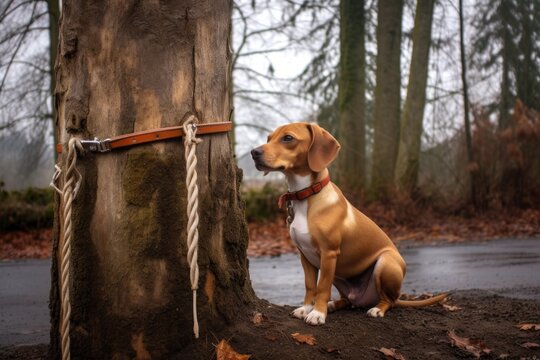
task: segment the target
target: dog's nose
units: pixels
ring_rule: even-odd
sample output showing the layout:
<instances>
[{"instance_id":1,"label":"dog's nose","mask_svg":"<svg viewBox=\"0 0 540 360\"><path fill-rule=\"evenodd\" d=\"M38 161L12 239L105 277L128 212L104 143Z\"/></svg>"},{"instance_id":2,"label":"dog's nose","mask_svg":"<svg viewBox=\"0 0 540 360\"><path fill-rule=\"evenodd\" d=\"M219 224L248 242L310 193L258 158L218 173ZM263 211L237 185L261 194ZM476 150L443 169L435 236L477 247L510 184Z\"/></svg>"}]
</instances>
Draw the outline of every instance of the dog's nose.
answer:
<instances>
[{"instance_id":1,"label":"dog's nose","mask_svg":"<svg viewBox=\"0 0 540 360\"><path fill-rule=\"evenodd\" d=\"M261 147L257 147L257 148L252 149L251 154L253 159L257 159L263 155L263 151Z\"/></svg>"}]
</instances>

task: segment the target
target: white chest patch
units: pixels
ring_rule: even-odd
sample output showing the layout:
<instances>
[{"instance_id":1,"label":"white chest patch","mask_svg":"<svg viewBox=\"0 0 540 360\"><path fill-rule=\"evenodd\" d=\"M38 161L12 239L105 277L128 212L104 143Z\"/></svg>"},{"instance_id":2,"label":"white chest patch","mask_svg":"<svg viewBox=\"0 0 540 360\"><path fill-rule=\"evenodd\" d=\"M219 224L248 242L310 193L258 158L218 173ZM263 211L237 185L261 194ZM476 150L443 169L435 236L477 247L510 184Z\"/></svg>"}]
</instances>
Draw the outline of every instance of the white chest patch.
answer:
<instances>
[{"instance_id":1,"label":"white chest patch","mask_svg":"<svg viewBox=\"0 0 540 360\"><path fill-rule=\"evenodd\" d=\"M320 255L313 244L311 236L309 232L307 220L307 201L294 201L294 219L290 226L289 230L291 238L299 249L310 263L317 268L320 269Z\"/></svg>"}]
</instances>

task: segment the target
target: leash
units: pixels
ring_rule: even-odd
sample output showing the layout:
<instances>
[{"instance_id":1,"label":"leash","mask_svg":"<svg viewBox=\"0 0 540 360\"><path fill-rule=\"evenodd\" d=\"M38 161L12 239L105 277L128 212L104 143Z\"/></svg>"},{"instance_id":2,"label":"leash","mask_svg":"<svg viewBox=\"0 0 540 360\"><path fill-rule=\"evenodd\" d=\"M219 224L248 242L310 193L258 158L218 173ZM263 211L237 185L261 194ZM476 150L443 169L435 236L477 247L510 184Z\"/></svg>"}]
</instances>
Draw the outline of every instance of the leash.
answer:
<instances>
[{"instance_id":1,"label":"leash","mask_svg":"<svg viewBox=\"0 0 540 360\"><path fill-rule=\"evenodd\" d=\"M146 143L184 137L186 134L183 126L176 126L131 133L101 140L97 138L93 140L81 140L81 144L86 151L102 153ZM216 122L212 123L196 124L198 135L208 134L212 134L228 132L232 130L232 122ZM63 151L63 144L56 144L56 152L60 155ZM191 115L190 118L195 116Z\"/></svg>"},{"instance_id":2,"label":"leash","mask_svg":"<svg viewBox=\"0 0 540 360\"><path fill-rule=\"evenodd\" d=\"M67 146L67 168L63 177L63 186L61 191L57 184L63 172L59 166L55 164L55 172L50 184L60 196L62 213L63 226L61 235L63 242L60 253L61 311L61 324L60 328L62 360L70 360L70 330L71 304L70 300L71 244L73 236L72 221L72 204L81 187L82 176L76 167L78 155L83 155L87 152L104 153L147 143L183 137L184 141L186 165L186 176L188 225L187 229L188 263L190 267L190 278L193 295L193 329L195 338L199 337L196 300L199 276L198 257L198 226L199 222L198 209L198 191L196 165L197 166L196 147L202 140L195 136L198 135L224 133L232 130L232 122L221 122L198 124L194 115L190 115L182 126L162 128L132 133L104 139L84 140L74 137L69 140ZM63 144L56 144L56 150L60 155L65 150Z\"/></svg>"}]
</instances>

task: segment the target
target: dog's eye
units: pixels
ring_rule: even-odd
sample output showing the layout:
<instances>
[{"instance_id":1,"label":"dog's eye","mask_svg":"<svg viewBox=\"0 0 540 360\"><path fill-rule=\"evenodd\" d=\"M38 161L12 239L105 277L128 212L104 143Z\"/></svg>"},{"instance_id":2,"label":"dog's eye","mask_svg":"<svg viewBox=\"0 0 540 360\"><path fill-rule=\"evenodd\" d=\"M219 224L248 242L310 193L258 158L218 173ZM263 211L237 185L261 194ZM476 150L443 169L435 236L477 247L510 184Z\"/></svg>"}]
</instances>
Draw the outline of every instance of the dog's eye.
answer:
<instances>
[{"instance_id":1,"label":"dog's eye","mask_svg":"<svg viewBox=\"0 0 540 360\"><path fill-rule=\"evenodd\" d=\"M286 142L290 142L294 140L294 137L290 135L285 135L284 137L283 135L282 142L288 143Z\"/></svg>"}]
</instances>

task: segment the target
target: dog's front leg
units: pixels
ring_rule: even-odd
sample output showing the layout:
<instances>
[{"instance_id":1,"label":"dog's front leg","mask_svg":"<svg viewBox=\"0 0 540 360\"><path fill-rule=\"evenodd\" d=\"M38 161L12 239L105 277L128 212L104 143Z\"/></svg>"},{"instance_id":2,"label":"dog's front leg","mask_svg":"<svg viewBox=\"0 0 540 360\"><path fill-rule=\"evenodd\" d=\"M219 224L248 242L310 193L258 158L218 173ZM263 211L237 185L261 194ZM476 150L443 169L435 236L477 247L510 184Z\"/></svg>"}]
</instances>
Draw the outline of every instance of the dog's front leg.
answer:
<instances>
[{"instance_id":1,"label":"dog's front leg","mask_svg":"<svg viewBox=\"0 0 540 360\"><path fill-rule=\"evenodd\" d=\"M317 287L314 308L308 315L305 320L308 324L315 325L324 325L327 314L328 301L330 300L332 286L335 274L335 270L337 261L338 251L332 250L323 250L321 253L321 263L320 276Z\"/></svg>"},{"instance_id":2,"label":"dog's front leg","mask_svg":"<svg viewBox=\"0 0 540 360\"><path fill-rule=\"evenodd\" d=\"M305 319L309 313L313 310L313 304L315 300L316 295L317 283L318 269L309 262L305 256L301 252L301 263L304 271L305 279L305 287L306 291L303 305L292 312L292 316L301 319Z\"/></svg>"}]
</instances>

